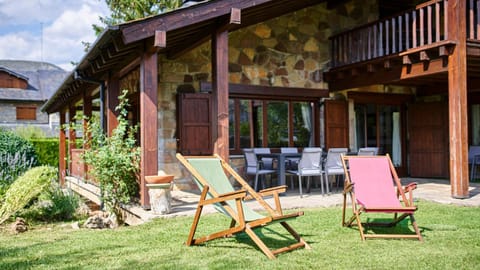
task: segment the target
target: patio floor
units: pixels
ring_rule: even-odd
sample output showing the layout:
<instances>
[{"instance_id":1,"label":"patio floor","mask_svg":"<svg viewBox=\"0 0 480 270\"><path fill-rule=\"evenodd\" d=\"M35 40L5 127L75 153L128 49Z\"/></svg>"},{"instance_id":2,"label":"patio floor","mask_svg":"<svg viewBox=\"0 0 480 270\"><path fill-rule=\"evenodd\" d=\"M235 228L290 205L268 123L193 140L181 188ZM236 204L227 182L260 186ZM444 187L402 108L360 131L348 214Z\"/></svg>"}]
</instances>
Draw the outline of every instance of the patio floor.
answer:
<instances>
[{"instance_id":1,"label":"patio floor","mask_svg":"<svg viewBox=\"0 0 480 270\"><path fill-rule=\"evenodd\" d=\"M451 188L448 180L433 179L403 178L402 183L404 185L411 182L418 182L417 188L413 193L414 199L419 199L437 202L439 203L460 205L465 206L480 206L480 182L470 182L470 197L466 199L456 199L451 197ZM304 208L327 207L342 205L342 189L334 190L330 195L322 195L320 189L313 188L311 193L307 194L300 198L298 190L288 190L285 196L280 197L283 210L290 209ZM185 192L174 190L172 193L172 212L166 215L160 217L185 216L194 215L199 196L198 194ZM262 209L259 205L254 202L248 202L253 209ZM216 212L212 207L205 207L203 212ZM270 198L265 201L273 205L273 199Z\"/></svg>"}]
</instances>

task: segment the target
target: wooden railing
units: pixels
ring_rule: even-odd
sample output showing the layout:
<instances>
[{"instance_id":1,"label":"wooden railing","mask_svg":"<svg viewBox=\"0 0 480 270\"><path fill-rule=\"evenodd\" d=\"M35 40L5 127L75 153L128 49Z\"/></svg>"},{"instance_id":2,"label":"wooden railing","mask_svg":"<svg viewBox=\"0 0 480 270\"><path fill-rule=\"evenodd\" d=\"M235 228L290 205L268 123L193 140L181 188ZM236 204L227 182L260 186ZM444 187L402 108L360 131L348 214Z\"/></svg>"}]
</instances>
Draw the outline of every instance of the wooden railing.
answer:
<instances>
[{"instance_id":1,"label":"wooden railing","mask_svg":"<svg viewBox=\"0 0 480 270\"><path fill-rule=\"evenodd\" d=\"M448 0L433 0L417 6L414 10L409 10L404 13L369 24L331 37L332 60L331 65L332 68L366 61L377 58L398 54L407 50L417 48L424 46L431 46L437 43L449 40L448 39ZM467 3L467 38L471 39L480 40L480 0L465 0Z\"/></svg>"}]
</instances>

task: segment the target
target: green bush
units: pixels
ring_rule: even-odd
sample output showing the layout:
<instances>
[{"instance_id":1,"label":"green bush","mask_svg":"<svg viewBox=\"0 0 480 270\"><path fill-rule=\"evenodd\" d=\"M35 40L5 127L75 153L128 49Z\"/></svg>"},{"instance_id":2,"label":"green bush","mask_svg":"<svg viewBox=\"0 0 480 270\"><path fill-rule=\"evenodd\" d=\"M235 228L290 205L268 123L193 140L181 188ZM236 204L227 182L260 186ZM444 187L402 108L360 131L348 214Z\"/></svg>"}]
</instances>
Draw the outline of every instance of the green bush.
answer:
<instances>
[{"instance_id":1,"label":"green bush","mask_svg":"<svg viewBox=\"0 0 480 270\"><path fill-rule=\"evenodd\" d=\"M19 175L34 166L38 165L38 159L34 149L31 143L9 131L0 129L0 199L5 191Z\"/></svg>"},{"instance_id":2,"label":"green bush","mask_svg":"<svg viewBox=\"0 0 480 270\"><path fill-rule=\"evenodd\" d=\"M126 105L128 105L126 97L127 91L124 91L122 96L119 97L120 103L117 108L119 112L118 121L118 125L113 131L110 137L105 136L102 129L97 121L88 121L88 132L92 135L91 148L86 150L83 157L87 165L92 166L91 175L99 182L103 200L106 210L116 216L119 224L123 223L121 212L121 204L129 203L138 193L138 175L140 168L140 150L136 145L135 136L136 128L128 125Z\"/></svg>"},{"instance_id":3,"label":"green bush","mask_svg":"<svg viewBox=\"0 0 480 270\"><path fill-rule=\"evenodd\" d=\"M12 215L23 208L36 198L44 191L48 191L52 184L52 182L58 179L58 174L57 169L49 166L39 166L29 170L15 180L6 192L0 208L0 225L4 222Z\"/></svg>"},{"instance_id":4,"label":"green bush","mask_svg":"<svg viewBox=\"0 0 480 270\"><path fill-rule=\"evenodd\" d=\"M19 175L31 168L33 166L34 160L32 159L27 159L25 151L24 153L17 153L13 154L7 153L0 153L0 201L6 191Z\"/></svg>"},{"instance_id":5,"label":"green bush","mask_svg":"<svg viewBox=\"0 0 480 270\"><path fill-rule=\"evenodd\" d=\"M54 182L49 189L40 194L36 200L30 206L19 213L18 215L28 220L34 220L48 222L70 220L74 218L76 211L80 204L80 198L78 195L62 190L58 183Z\"/></svg>"},{"instance_id":6,"label":"green bush","mask_svg":"<svg viewBox=\"0 0 480 270\"><path fill-rule=\"evenodd\" d=\"M25 126L20 126L16 128L13 132L20 137L21 137L27 140L34 139L46 138L46 134L45 133L41 128L29 125Z\"/></svg>"},{"instance_id":7,"label":"green bush","mask_svg":"<svg viewBox=\"0 0 480 270\"><path fill-rule=\"evenodd\" d=\"M33 146L38 157L38 161L40 165L49 165L54 167L58 167L59 161L59 138L46 138L44 139L31 139L29 140Z\"/></svg>"}]
</instances>

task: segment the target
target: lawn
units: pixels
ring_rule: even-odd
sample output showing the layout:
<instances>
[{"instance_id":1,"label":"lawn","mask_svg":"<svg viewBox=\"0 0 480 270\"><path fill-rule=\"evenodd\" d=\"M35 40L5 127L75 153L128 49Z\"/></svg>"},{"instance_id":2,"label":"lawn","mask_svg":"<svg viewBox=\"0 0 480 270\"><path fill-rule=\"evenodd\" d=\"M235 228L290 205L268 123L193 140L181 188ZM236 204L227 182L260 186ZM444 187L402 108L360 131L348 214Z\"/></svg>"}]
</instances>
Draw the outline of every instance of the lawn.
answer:
<instances>
[{"instance_id":1,"label":"lawn","mask_svg":"<svg viewBox=\"0 0 480 270\"><path fill-rule=\"evenodd\" d=\"M138 226L124 227L113 230L72 230L69 225L61 224L35 226L26 233L13 236L5 227L0 233L0 269L255 269L431 269L480 269L480 208L444 205L420 201L416 218L424 237L424 243L414 240L391 240L371 239L363 243L356 228L345 228L341 226L341 207L329 208L304 209L306 215L291 222L292 227L296 229L312 247L312 250L299 249L288 253L280 254L276 260L269 260L245 235L211 241L201 246L188 247L183 244L187 237L192 217L181 217L165 219L157 219L152 222ZM229 225L229 220L219 214L210 214L201 219L200 232L209 232L221 229ZM284 241L285 231L278 225L261 230L262 234L277 239L266 244L273 245L277 242Z\"/></svg>"}]
</instances>

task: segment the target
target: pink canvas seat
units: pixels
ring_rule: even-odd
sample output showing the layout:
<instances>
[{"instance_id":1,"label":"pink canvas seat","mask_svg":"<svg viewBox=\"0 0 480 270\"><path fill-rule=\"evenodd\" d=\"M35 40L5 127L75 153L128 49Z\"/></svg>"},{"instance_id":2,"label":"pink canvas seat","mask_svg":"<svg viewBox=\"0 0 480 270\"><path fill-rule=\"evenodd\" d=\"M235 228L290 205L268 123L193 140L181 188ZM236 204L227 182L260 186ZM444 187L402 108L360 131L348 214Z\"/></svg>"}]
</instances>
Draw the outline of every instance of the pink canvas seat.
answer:
<instances>
[{"instance_id":1,"label":"pink canvas seat","mask_svg":"<svg viewBox=\"0 0 480 270\"><path fill-rule=\"evenodd\" d=\"M342 222L344 226L358 226L362 239L370 237L380 238L378 237L389 238L395 237L402 238L414 238L423 240L413 215L417 208L413 203L412 190L416 188L416 184L413 183L405 187L402 187L393 165L388 155L385 156L342 156L342 161L345 172L344 198ZM362 227L389 226L396 226L399 222L408 217L411 221L415 234L381 234L367 235ZM373 213L385 213L394 214L393 219L389 222L362 222L359 216L363 213ZM350 195L353 215L346 222L347 195Z\"/></svg>"}]
</instances>

